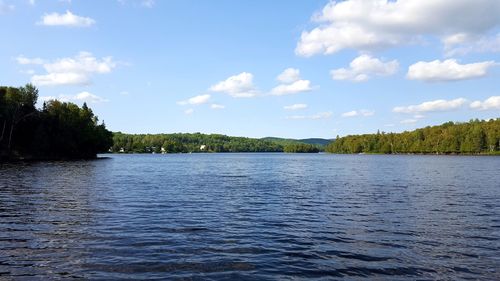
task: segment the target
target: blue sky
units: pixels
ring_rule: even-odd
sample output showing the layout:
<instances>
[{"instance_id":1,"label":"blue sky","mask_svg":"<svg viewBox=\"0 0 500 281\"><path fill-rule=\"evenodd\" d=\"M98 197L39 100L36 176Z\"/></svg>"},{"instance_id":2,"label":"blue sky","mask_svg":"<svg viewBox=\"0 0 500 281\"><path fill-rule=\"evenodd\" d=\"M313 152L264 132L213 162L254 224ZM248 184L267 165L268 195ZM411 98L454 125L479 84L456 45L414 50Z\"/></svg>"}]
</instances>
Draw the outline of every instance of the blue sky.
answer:
<instances>
[{"instance_id":1,"label":"blue sky","mask_svg":"<svg viewBox=\"0 0 500 281\"><path fill-rule=\"evenodd\" d=\"M316 137L332 138L338 135L409 130L450 121L467 121L472 118L500 118L500 2L496 0L400 0L396 1L352 0L332 2L315 0L299 1L186 1L132 0L84 1L0 0L0 33L4 41L0 46L0 85L19 86L31 82L39 87L41 100L55 98L80 104L86 101L110 130L131 133L201 132L253 137L273 136L299 138Z\"/></svg>"}]
</instances>

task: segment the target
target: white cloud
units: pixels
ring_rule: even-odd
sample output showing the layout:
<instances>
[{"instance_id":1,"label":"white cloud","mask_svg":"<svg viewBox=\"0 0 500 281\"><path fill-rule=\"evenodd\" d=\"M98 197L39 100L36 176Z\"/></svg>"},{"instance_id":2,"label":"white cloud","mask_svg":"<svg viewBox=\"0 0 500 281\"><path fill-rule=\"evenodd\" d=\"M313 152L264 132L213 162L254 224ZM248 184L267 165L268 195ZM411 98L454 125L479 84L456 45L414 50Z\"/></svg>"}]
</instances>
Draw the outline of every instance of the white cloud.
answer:
<instances>
[{"instance_id":1,"label":"white cloud","mask_svg":"<svg viewBox=\"0 0 500 281\"><path fill-rule=\"evenodd\" d=\"M178 104L183 105L198 105L207 103L210 99L211 97L211 95L207 94L203 94L205 95L200 95L192 97L186 100L178 102Z\"/></svg>"},{"instance_id":2,"label":"white cloud","mask_svg":"<svg viewBox=\"0 0 500 281\"><path fill-rule=\"evenodd\" d=\"M300 73L299 69L290 68L286 68L282 73L278 75L277 79L279 82L289 84L294 82L300 80Z\"/></svg>"},{"instance_id":3,"label":"white cloud","mask_svg":"<svg viewBox=\"0 0 500 281\"><path fill-rule=\"evenodd\" d=\"M341 116L344 117L354 117L361 116L365 117L372 116L376 113L374 111L366 110L362 109L364 110L355 110L343 113Z\"/></svg>"},{"instance_id":4,"label":"white cloud","mask_svg":"<svg viewBox=\"0 0 500 281\"><path fill-rule=\"evenodd\" d=\"M413 42L421 42L424 36L433 36L446 41L448 45L453 42L452 36L459 34L467 39L476 37L487 32L500 24L500 0L478 0L474 1L466 0L398 0L394 1L384 0L347 0L345 1L331 1L317 14L312 19L319 25L309 31L303 31L296 48L296 54L307 57L317 54L331 54L344 49L354 49L364 51L384 47L406 44Z\"/></svg>"},{"instance_id":5,"label":"white cloud","mask_svg":"<svg viewBox=\"0 0 500 281\"><path fill-rule=\"evenodd\" d=\"M246 98L253 97L257 95L257 91L253 84L253 74L246 72L241 73L230 77L225 80L218 83L210 87L209 90L215 92L220 92L225 93L233 97L238 98Z\"/></svg>"},{"instance_id":6,"label":"white cloud","mask_svg":"<svg viewBox=\"0 0 500 281\"><path fill-rule=\"evenodd\" d=\"M75 101L76 100L93 103L98 103L110 101L101 97L85 91L80 93L74 96Z\"/></svg>"},{"instance_id":7,"label":"white cloud","mask_svg":"<svg viewBox=\"0 0 500 281\"><path fill-rule=\"evenodd\" d=\"M30 0L28 1L31 6L32 6L36 5L36 1L34 0Z\"/></svg>"},{"instance_id":8,"label":"white cloud","mask_svg":"<svg viewBox=\"0 0 500 281\"><path fill-rule=\"evenodd\" d=\"M298 80L290 84L285 84L279 85L272 89L271 92L272 95L278 95L276 96L284 95L293 94L310 91L312 90L311 84L309 80Z\"/></svg>"},{"instance_id":9,"label":"white cloud","mask_svg":"<svg viewBox=\"0 0 500 281\"><path fill-rule=\"evenodd\" d=\"M459 40L445 44L445 55L449 57L457 55L465 55L469 53L496 53L500 52L500 33L493 36L483 36L475 40L465 40L461 42Z\"/></svg>"},{"instance_id":10,"label":"white cloud","mask_svg":"<svg viewBox=\"0 0 500 281\"><path fill-rule=\"evenodd\" d=\"M84 17L76 15L72 13L68 10L65 14L60 14L56 13L56 12L44 15L41 20L38 24L48 26L61 26L82 27L87 27L91 26L95 24L95 20L89 17Z\"/></svg>"},{"instance_id":11,"label":"white cloud","mask_svg":"<svg viewBox=\"0 0 500 281\"><path fill-rule=\"evenodd\" d=\"M394 107L392 111L398 113L402 113L417 114L426 112L447 111L454 110L459 108L463 106L467 101L466 99L462 98L459 98L451 100L443 100L443 99L432 101L428 101L417 105L403 106Z\"/></svg>"},{"instance_id":12,"label":"white cloud","mask_svg":"<svg viewBox=\"0 0 500 281\"><path fill-rule=\"evenodd\" d=\"M424 118L425 116L418 114L417 114L412 117L414 118L405 119L400 121L400 124L414 124L418 122L419 120Z\"/></svg>"},{"instance_id":13,"label":"white cloud","mask_svg":"<svg viewBox=\"0 0 500 281\"><path fill-rule=\"evenodd\" d=\"M105 57L99 60L90 53L86 52L80 52L78 55L72 58L64 58L58 59L52 62L48 62L39 58L30 59L23 56L18 56L16 59L19 64L26 65L38 65L43 64L43 68L47 71L47 74L41 75L33 75L30 81L37 85L75 85L90 84L90 76L95 73L99 74L110 73L117 64L113 61L111 57Z\"/></svg>"},{"instance_id":14,"label":"white cloud","mask_svg":"<svg viewBox=\"0 0 500 281\"><path fill-rule=\"evenodd\" d=\"M354 110L352 111L346 112L341 115L343 117L353 117L358 116L358 112Z\"/></svg>"},{"instance_id":15,"label":"white cloud","mask_svg":"<svg viewBox=\"0 0 500 281\"><path fill-rule=\"evenodd\" d=\"M192 108L188 108L190 109L187 109L183 112L187 115L191 115L194 111L194 109Z\"/></svg>"},{"instance_id":16,"label":"white cloud","mask_svg":"<svg viewBox=\"0 0 500 281\"><path fill-rule=\"evenodd\" d=\"M407 78L413 80L421 80L430 82L445 81L453 81L477 78L487 75L489 68L497 64L493 61L488 61L466 64L460 64L454 59L448 59L443 61L437 60L429 62L420 61L410 66L407 74Z\"/></svg>"},{"instance_id":17,"label":"white cloud","mask_svg":"<svg viewBox=\"0 0 500 281\"><path fill-rule=\"evenodd\" d=\"M487 99L483 101L475 101L470 104L470 108L477 110L500 110L500 96L492 96Z\"/></svg>"},{"instance_id":18,"label":"white cloud","mask_svg":"<svg viewBox=\"0 0 500 281\"><path fill-rule=\"evenodd\" d=\"M369 79L373 76L386 76L394 74L397 70L400 64L395 60L384 62L377 58L373 58L368 55L361 55L356 58L350 63L350 67L348 69L344 68L337 69L331 71L332 78L335 80L349 80L358 82L365 81Z\"/></svg>"},{"instance_id":19,"label":"white cloud","mask_svg":"<svg viewBox=\"0 0 500 281\"><path fill-rule=\"evenodd\" d=\"M300 77L300 70L292 68L287 68L279 75L276 79L282 83L271 90L271 95L279 95L277 96L284 95L293 94L310 91L312 90L311 83L309 80L302 80Z\"/></svg>"},{"instance_id":20,"label":"white cloud","mask_svg":"<svg viewBox=\"0 0 500 281\"><path fill-rule=\"evenodd\" d=\"M58 100L62 102L79 102L84 103L82 102L93 103L99 103L108 102L109 100L96 95L86 91L73 95L64 95L62 94L58 96L41 96L40 99L43 102L51 100Z\"/></svg>"},{"instance_id":21,"label":"white cloud","mask_svg":"<svg viewBox=\"0 0 500 281\"><path fill-rule=\"evenodd\" d=\"M307 104L295 104L291 105L285 106L283 108L286 110L297 110L304 109L308 107Z\"/></svg>"},{"instance_id":22,"label":"white cloud","mask_svg":"<svg viewBox=\"0 0 500 281\"><path fill-rule=\"evenodd\" d=\"M287 116L286 119L298 120L309 119L313 120L324 119L330 118L332 116L332 112L322 112L312 115L299 115Z\"/></svg>"},{"instance_id":23,"label":"white cloud","mask_svg":"<svg viewBox=\"0 0 500 281\"><path fill-rule=\"evenodd\" d=\"M470 35L465 33L457 33L444 37L442 40L445 49L449 49L454 47L455 45L464 43L470 40Z\"/></svg>"},{"instance_id":24,"label":"white cloud","mask_svg":"<svg viewBox=\"0 0 500 281\"><path fill-rule=\"evenodd\" d=\"M15 8L15 6L11 4L7 4L3 2L5 1L0 0L0 15L5 14L9 12L14 10Z\"/></svg>"},{"instance_id":25,"label":"white cloud","mask_svg":"<svg viewBox=\"0 0 500 281\"><path fill-rule=\"evenodd\" d=\"M216 104L211 104L210 108L215 110L220 109L224 109L225 107L224 105Z\"/></svg>"},{"instance_id":26,"label":"white cloud","mask_svg":"<svg viewBox=\"0 0 500 281\"><path fill-rule=\"evenodd\" d=\"M51 73L43 75L32 75L31 82L36 85L43 86L66 85L85 85L90 83L88 76L84 74L78 73Z\"/></svg>"},{"instance_id":27,"label":"white cloud","mask_svg":"<svg viewBox=\"0 0 500 281\"><path fill-rule=\"evenodd\" d=\"M116 63L112 59L112 57L105 57L100 60L94 57L91 53L87 52L80 52L76 57L72 58L64 58L56 60L52 63L48 63L44 64L44 68L49 72L63 73L66 72L74 72L78 73L82 72L89 73L108 73L112 71L112 69L116 67Z\"/></svg>"},{"instance_id":28,"label":"white cloud","mask_svg":"<svg viewBox=\"0 0 500 281\"><path fill-rule=\"evenodd\" d=\"M18 64L25 65L33 64L34 65L39 65L44 63L44 61L40 58L28 58L22 55L21 55L17 57L16 56L16 60Z\"/></svg>"}]
</instances>

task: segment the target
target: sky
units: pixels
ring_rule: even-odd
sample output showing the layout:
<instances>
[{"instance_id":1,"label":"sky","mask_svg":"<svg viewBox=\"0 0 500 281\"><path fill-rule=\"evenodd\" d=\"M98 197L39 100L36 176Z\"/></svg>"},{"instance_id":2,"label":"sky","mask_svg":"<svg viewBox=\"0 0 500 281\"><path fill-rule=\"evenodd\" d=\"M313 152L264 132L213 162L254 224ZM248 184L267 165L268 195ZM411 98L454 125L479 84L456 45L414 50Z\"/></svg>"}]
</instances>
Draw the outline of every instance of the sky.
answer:
<instances>
[{"instance_id":1,"label":"sky","mask_svg":"<svg viewBox=\"0 0 500 281\"><path fill-rule=\"evenodd\" d=\"M251 137L324 138L381 131L398 132L451 121L462 122L474 119L500 118L500 0L348 0L344 1L226 0L115 0L95 1L73 0L0 0L0 85L17 86L32 83L39 88L39 107L46 100L55 99L82 104L86 102L110 130L128 133L152 133L199 132Z\"/></svg>"}]
</instances>

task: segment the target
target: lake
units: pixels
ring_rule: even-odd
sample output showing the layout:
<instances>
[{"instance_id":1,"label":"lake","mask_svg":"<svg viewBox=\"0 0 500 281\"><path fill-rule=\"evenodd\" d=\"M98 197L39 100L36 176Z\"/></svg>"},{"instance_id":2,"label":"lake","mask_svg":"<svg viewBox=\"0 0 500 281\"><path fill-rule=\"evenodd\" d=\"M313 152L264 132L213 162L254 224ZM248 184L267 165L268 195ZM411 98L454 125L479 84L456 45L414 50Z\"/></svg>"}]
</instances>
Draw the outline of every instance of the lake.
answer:
<instances>
[{"instance_id":1,"label":"lake","mask_svg":"<svg viewBox=\"0 0 500 281\"><path fill-rule=\"evenodd\" d=\"M238 280L354 279L489 280L500 279L500 157L444 156L293 154L234 154L118 155L105 155L110 158L91 161L19 163L0 165L0 279L38 280L75 278L90 279L141 279Z\"/></svg>"}]
</instances>

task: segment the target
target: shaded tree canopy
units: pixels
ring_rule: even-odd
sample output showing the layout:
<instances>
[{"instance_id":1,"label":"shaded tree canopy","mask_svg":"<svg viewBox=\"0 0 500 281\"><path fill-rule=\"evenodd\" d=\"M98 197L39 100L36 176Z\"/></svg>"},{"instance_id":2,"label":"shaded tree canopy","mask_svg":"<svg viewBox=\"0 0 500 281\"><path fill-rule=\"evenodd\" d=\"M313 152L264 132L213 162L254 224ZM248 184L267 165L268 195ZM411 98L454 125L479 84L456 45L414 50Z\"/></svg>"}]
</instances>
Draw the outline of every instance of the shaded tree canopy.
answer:
<instances>
[{"instance_id":1,"label":"shaded tree canopy","mask_svg":"<svg viewBox=\"0 0 500 281\"><path fill-rule=\"evenodd\" d=\"M0 87L0 160L29 159L62 159L95 158L97 153L107 151L112 145L112 133L106 129L104 123L99 124L98 119L85 103L81 108L75 104L53 100L45 102L42 109L37 109L36 104L38 97L38 89L29 83L25 86L17 88L13 87Z\"/></svg>"},{"instance_id":2,"label":"shaded tree canopy","mask_svg":"<svg viewBox=\"0 0 500 281\"><path fill-rule=\"evenodd\" d=\"M485 121L476 119L465 123L458 123L448 122L438 126L430 126L412 131L407 131L400 133L384 133L357 135L353 135L339 138L331 143L326 147L326 152L337 153L383 153L387 154L404 153L427 154L500 154L500 118Z\"/></svg>"}]
</instances>

